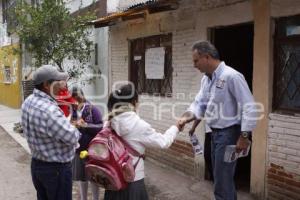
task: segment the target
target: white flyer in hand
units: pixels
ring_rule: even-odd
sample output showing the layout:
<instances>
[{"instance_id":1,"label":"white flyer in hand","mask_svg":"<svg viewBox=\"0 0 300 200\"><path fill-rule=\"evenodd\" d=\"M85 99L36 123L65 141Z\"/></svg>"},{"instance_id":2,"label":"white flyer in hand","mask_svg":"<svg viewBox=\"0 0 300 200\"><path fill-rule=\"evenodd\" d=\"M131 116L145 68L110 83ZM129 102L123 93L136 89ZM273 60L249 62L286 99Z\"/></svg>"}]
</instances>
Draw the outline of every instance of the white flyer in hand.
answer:
<instances>
[{"instance_id":1,"label":"white flyer in hand","mask_svg":"<svg viewBox=\"0 0 300 200\"><path fill-rule=\"evenodd\" d=\"M227 145L225 149L224 160L224 162L228 162L230 163L236 160L241 157L245 157L248 156L251 145L251 143L250 141L248 148L245 150L238 153L236 151L236 145Z\"/></svg>"}]
</instances>

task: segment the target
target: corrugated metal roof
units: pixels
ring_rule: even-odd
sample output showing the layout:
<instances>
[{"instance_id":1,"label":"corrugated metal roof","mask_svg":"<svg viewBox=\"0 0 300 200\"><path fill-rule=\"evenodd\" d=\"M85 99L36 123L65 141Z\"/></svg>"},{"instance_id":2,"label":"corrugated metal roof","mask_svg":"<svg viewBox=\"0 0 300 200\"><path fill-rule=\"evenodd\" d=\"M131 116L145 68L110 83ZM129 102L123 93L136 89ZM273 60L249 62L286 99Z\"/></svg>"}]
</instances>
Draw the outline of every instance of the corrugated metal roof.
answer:
<instances>
[{"instance_id":1,"label":"corrugated metal roof","mask_svg":"<svg viewBox=\"0 0 300 200\"><path fill-rule=\"evenodd\" d=\"M160 12L164 11L177 9L179 0L149 0L142 3L134 4L136 5L131 5L123 11L114 13L104 17L100 18L97 19L87 23L88 24L92 24L96 26L94 27L98 27L109 26L115 23L122 18L127 17L138 14L145 13L146 10L150 13Z\"/></svg>"},{"instance_id":2,"label":"corrugated metal roof","mask_svg":"<svg viewBox=\"0 0 300 200\"><path fill-rule=\"evenodd\" d=\"M145 5L146 4L151 3L156 1L158 0L121 0L119 1L118 10L121 11L126 11L126 10L134 8Z\"/></svg>"},{"instance_id":3,"label":"corrugated metal roof","mask_svg":"<svg viewBox=\"0 0 300 200\"><path fill-rule=\"evenodd\" d=\"M130 6L125 9L124 10L124 11L136 8L143 7L148 5L152 5L158 2L160 0L147 0L147 1L134 4Z\"/></svg>"}]
</instances>

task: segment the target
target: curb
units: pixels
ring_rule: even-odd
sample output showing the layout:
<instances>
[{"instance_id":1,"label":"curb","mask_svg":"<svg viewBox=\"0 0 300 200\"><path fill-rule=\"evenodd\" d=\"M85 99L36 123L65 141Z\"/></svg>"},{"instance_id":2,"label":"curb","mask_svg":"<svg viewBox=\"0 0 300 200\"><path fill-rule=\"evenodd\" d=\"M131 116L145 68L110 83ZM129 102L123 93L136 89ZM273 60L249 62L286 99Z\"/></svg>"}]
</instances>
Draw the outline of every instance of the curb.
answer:
<instances>
[{"instance_id":1,"label":"curb","mask_svg":"<svg viewBox=\"0 0 300 200\"><path fill-rule=\"evenodd\" d=\"M25 151L29 154L31 154L28 144L25 138L18 133L14 132L14 129L13 131L14 124L12 123L6 123L8 124L4 124L0 125L6 133L12 137L16 142L22 146Z\"/></svg>"}]
</instances>

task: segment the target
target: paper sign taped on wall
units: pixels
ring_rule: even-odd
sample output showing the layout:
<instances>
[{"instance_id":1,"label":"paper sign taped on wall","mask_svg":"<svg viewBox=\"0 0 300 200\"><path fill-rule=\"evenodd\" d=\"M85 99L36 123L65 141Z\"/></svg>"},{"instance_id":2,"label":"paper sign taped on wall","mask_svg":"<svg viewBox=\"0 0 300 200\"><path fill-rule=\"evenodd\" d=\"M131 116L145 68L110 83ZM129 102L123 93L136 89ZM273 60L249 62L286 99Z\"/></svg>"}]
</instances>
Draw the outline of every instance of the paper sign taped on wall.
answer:
<instances>
[{"instance_id":1,"label":"paper sign taped on wall","mask_svg":"<svg viewBox=\"0 0 300 200\"><path fill-rule=\"evenodd\" d=\"M164 79L164 73L165 55L165 48L163 47L159 47L155 48L152 48L146 49L145 58L145 70L146 78L149 79Z\"/></svg>"}]
</instances>

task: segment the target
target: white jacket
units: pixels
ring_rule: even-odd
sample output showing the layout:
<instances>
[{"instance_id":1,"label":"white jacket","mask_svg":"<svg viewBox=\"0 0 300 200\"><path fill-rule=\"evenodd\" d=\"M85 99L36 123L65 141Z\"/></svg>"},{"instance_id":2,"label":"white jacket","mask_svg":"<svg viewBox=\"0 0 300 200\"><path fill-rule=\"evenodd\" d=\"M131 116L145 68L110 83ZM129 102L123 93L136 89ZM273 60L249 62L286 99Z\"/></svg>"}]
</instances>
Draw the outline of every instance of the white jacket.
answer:
<instances>
[{"instance_id":1,"label":"white jacket","mask_svg":"<svg viewBox=\"0 0 300 200\"><path fill-rule=\"evenodd\" d=\"M133 148L141 154L145 154L145 147L163 148L169 148L176 137L176 135L179 131L177 127L173 125L163 134L157 132L152 128L150 124L141 119L135 112L131 111L129 112L125 112L116 116L111 119L111 126L116 132L120 136ZM136 181L144 178L144 160L141 158L135 170L136 174L134 181ZM134 165L139 158L134 156L133 161Z\"/></svg>"}]
</instances>

